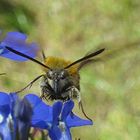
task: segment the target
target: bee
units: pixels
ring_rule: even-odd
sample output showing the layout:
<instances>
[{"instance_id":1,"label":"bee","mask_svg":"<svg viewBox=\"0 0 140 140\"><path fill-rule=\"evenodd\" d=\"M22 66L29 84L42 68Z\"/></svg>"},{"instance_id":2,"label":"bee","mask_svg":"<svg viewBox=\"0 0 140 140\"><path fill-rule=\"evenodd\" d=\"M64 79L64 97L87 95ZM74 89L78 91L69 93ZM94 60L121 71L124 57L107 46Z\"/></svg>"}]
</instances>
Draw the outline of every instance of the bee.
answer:
<instances>
[{"instance_id":1,"label":"bee","mask_svg":"<svg viewBox=\"0 0 140 140\"><path fill-rule=\"evenodd\" d=\"M41 85L40 83L41 91L41 98L43 98L47 100L60 100L65 101L71 99L77 99L83 111L83 109L81 100L80 89L80 76L79 72L81 68L82 68L94 57L100 54L105 50L104 48L99 50L95 52L93 52L73 62L65 60L66 59L51 56L45 57L44 52L43 55L44 63L41 62L24 54L9 47L6 47L8 50L16 54L31 60L32 61L42 66L45 73L37 77L32 81L25 87L19 91L17 92L20 92L27 88L27 87L32 86L33 83L39 79L42 78Z\"/></svg>"}]
</instances>

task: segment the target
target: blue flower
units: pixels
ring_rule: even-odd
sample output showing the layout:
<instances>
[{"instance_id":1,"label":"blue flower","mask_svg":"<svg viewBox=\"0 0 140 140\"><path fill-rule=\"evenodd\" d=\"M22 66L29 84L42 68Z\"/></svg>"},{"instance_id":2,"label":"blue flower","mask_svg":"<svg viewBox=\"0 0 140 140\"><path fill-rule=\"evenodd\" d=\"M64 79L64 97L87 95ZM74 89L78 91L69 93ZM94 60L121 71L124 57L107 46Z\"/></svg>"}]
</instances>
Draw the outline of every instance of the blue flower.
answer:
<instances>
[{"instance_id":1,"label":"blue flower","mask_svg":"<svg viewBox=\"0 0 140 140\"><path fill-rule=\"evenodd\" d=\"M6 49L6 47L9 47L25 54L33 58L36 57L37 53L39 49L36 43L30 43L30 44L26 42L27 36L25 34L18 32L8 32L6 36L0 43L0 56L13 60L18 61L24 61L29 60L13 53Z\"/></svg>"},{"instance_id":2,"label":"blue flower","mask_svg":"<svg viewBox=\"0 0 140 140\"><path fill-rule=\"evenodd\" d=\"M5 140L27 140L29 136L29 130L31 125L30 125L32 114L32 109L30 104L25 98L22 100L14 93L8 94L1 92L0 93L0 139Z\"/></svg>"},{"instance_id":3,"label":"blue flower","mask_svg":"<svg viewBox=\"0 0 140 140\"><path fill-rule=\"evenodd\" d=\"M70 129L72 127L77 127L87 125L93 125L92 121L82 119L76 115L72 113L72 110L74 106L74 101L70 100L64 103L60 101L58 101L51 106L50 106L46 104L37 96L33 94L29 94L25 96L22 100L14 93L8 94L1 92L0 93L0 139L5 140L28 140L29 136L29 131L31 127L32 126L36 128L38 128L48 130L50 138L53 140L71 140L71 136Z\"/></svg>"},{"instance_id":4,"label":"blue flower","mask_svg":"<svg viewBox=\"0 0 140 140\"><path fill-rule=\"evenodd\" d=\"M71 140L71 136L70 129L72 127L77 127L86 125L90 125L94 124L91 122L93 121L82 119L76 115L72 113L72 110L74 106L74 102L72 100L66 101L68 102L63 103L60 101L55 102L52 107L47 105L40 100L37 96L33 95L27 95L26 97L28 101L32 104L33 110L32 126L38 128L43 129L47 129L49 133L50 138L53 140Z\"/></svg>"},{"instance_id":5,"label":"blue flower","mask_svg":"<svg viewBox=\"0 0 140 140\"><path fill-rule=\"evenodd\" d=\"M16 131L15 130L16 134L15 133L16 137L18 133L18 139L23 140L28 140L30 127L31 126L30 121L31 123L32 112L32 108L29 102L24 98L21 100L18 97L18 100L16 100L13 112L14 112L13 119L14 117L14 120Z\"/></svg>"},{"instance_id":6,"label":"blue flower","mask_svg":"<svg viewBox=\"0 0 140 140\"><path fill-rule=\"evenodd\" d=\"M7 94L0 92L0 139L5 140L10 140L12 139L11 135L11 131L9 125L11 122L10 107L10 96Z\"/></svg>"}]
</instances>

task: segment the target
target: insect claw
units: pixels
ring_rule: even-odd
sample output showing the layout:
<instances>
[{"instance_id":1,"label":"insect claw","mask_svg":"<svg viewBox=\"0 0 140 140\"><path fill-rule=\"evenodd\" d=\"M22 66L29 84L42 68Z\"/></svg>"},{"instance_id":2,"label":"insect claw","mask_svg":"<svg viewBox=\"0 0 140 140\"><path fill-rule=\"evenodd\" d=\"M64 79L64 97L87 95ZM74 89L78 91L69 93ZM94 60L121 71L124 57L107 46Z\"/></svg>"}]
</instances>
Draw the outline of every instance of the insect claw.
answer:
<instances>
[{"instance_id":1,"label":"insect claw","mask_svg":"<svg viewBox=\"0 0 140 140\"><path fill-rule=\"evenodd\" d=\"M79 103L80 109L81 107L82 112L87 119L91 121L93 120L89 118L85 112L83 106L82 101L80 101Z\"/></svg>"}]
</instances>

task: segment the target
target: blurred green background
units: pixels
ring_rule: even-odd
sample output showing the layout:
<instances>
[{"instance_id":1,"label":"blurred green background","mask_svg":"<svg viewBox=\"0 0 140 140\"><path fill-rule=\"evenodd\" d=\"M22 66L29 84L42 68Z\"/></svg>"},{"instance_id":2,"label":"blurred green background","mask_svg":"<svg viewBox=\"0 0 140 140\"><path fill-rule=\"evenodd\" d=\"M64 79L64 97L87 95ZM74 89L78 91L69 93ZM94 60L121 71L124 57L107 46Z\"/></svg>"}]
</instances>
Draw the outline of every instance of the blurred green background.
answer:
<instances>
[{"instance_id":1,"label":"blurred green background","mask_svg":"<svg viewBox=\"0 0 140 140\"><path fill-rule=\"evenodd\" d=\"M50 55L63 57L69 60L75 60L82 56L87 52L91 50L95 50L102 47L106 47L106 52L100 56L100 61L86 67L80 71L81 77L81 90L84 107L88 116L94 120L94 126L81 127L72 129L73 138L81 138L81 140L140 140L140 71L140 14L140 0L60 0L15 0L0 0L0 28L5 33L8 31L20 31L29 35L29 41L35 41L44 49L47 56ZM24 62L22 63L10 61L1 57L0 59L1 72L6 72L8 75L0 77L0 86L1 90L6 92L15 91L23 87L42 72L41 68L37 65L31 62ZM40 90L37 82L30 90L26 90L26 93L34 92L39 94ZM75 112L83 117L84 117L81 112L76 106ZM40 54L38 59L41 60Z\"/></svg>"}]
</instances>

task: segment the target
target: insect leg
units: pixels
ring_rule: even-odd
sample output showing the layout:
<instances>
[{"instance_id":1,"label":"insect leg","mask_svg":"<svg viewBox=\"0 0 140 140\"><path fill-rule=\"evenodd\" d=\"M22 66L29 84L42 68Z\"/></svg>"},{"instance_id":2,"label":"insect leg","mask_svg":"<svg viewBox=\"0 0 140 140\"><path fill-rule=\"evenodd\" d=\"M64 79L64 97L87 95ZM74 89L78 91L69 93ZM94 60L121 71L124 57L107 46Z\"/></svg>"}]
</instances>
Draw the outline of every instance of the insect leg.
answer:
<instances>
[{"instance_id":1,"label":"insect leg","mask_svg":"<svg viewBox=\"0 0 140 140\"><path fill-rule=\"evenodd\" d=\"M65 96L68 96L69 99L71 99L76 97L78 101L78 104L79 104L79 109L81 109L82 110L82 112L87 119L93 121L86 114L84 110L83 105L81 100L81 94L80 94L80 91L74 86L69 87L68 89L66 89L67 92L65 92L65 94L63 96L65 95ZM66 94L66 93L68 93Z\"/></svg>"},{"instance_id":2,"label":"insect leg","mask_svg":"<svg viewBox=\"0 0 140 140\"><path fill-rule=\"evenodd\" d=\"M78 103L79 107L79 110L81 107L82 112L87 119L92 121L87 115L84 110L81 98L81 94L79 90L78 89L74 87L73 90L75 91L72 93L75 93L76 91Z\"/></svg>"},{"instance_id":3,"label":"insect leg","mask_svg":"<svg viewBox=\"0 0 140 140\"><path fill-rule=\"evenodd\" d=\"M29 87L30 89L34 82L35 82L39 79L45 75L41 75L37 77L27 85L25 87L15 93L19 93L23 91L27 88Z\"/></svg>"},{"instance_id":4,"label":"insect leg","mask_svg":"<svg viewBox=\"0 0 140 140\"><path fill-rule=\"evenodd\" d=\"M41 81L40 85L41 89L41 93L40 98L43 99L43 98L47 100L51 99L51 100L55 99L55 96L54 91L50 85L49 86L48 80L45 76L44 79Z\"/></svg>"},{"instance_id":5,"label":"insect leg","mask_svg":"<svg viewBox=\"0 0 140 140\"><path fill-rule=\"evenodd\" d=\"M80 109L81 107L82 112L87 119L91 121L93 120L89 118L85 112L83 106L82 101L80 101L79 103L78 101L79 107Z\"/></svg>"}]
</instances>

